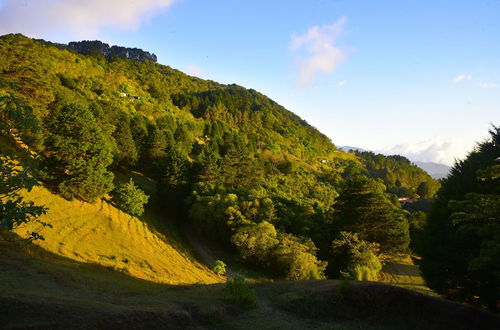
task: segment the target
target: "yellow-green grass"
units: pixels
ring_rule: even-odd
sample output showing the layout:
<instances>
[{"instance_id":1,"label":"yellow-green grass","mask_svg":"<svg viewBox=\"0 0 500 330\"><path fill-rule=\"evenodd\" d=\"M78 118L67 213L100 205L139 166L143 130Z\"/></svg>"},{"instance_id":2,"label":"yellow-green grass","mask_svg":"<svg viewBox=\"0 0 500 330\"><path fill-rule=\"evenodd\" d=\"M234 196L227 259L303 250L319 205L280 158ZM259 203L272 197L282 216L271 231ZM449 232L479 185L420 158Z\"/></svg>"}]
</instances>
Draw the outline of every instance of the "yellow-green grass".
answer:
<instances>
[{"instance_id":1,"label":"yellow-green grass","mask_svg":"<svg viewBox=\"0 0 500 330\"><path fill-rule=\"evenodd\" d=\"M136 279L100 266L79 262L55 255L36 246L29 246L23 249L0 240L0 328L4 329L114 329L118 328L151 329L374 329L458 329L499 329L498 317L473 308L382 284L366 282L312 281L290 281L253 285L257 298L257 307L249 309L231 303L222 284L212 285L167 285Z\"/></svg>"},{"instance_id":2,"label":"yellow-green grass","mask_svg":"<svg viewBox=\"0 0 500 330\"><path fill-rule=\"evenodd\" d=\"M217 283L225 280L174 247L165 236L155 231L142 221L119 210L104 200L91 204L76 200L68 201L42 187L36 187L30 192L21 192L26 200L34 201L38 205L45 205L49 209L48 213L40 218L41 221L51 224L52 228L43 228L40 233L45 237L45 241L38 240L34 243L45 249L56 254L82 262L97 264L127 273L134 277L160 283L170 284ZM37 231L41 229L40 224L30 224L16 229L16 233L22 236L28 231Z\"/></svg>"},{"instance_id":3,"label":"yellow-green grass","mask_svg":"<svg viewBox=\"0 0 500 330\"><path fill-rule=\"evenodd\" d=\"M390 284L430 295L437 296L430 288L428 288L423 278L417 265L415 265L411 257L407 255L397 258L393 258L386 260L378 278L378 282Z\"/></svg>"}]
</instances>

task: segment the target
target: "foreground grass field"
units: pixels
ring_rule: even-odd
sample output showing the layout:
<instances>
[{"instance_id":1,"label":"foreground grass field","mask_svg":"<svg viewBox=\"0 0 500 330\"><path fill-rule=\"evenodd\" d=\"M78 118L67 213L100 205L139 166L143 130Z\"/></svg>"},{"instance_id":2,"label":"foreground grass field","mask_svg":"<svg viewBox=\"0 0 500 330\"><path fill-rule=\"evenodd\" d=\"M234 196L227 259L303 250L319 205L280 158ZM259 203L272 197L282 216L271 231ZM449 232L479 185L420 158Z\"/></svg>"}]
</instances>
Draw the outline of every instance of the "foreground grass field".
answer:
<instances>
[{"instance_id":1,"label":"foreground grass field","mask_svg":"<svg viewBox=\"0 0 500 330\"><path fill-rule=\"evenodd\" d=\"M172 284L188 284L201 283L205 284L222 282L223 278L216 275L206 267L198 263L186 253L175 246L177 242L171 241L144 222L119 210L104 200L91 204L79 201L68 201L42 187L36 187L30 192L23 192L23 196L39 205L44 205L49 208L49 212L40 219L50 224L54 228L42 228L41 233L47 240L34 242L46 250L58 255L82 262L97 264L128 274L134 277L159 283ZM27 231L37 231L41 229L40 225L34 224L17 229L17 234L22 235Z\"/></svg>"},{"instance_id":2,"label":"foreground grass field","mask_svg":"<svg viewBox=\"0 0 500 330\"><path fill-rule=\"evenodd\" d=\"M208 285L166 285L140 280L98 265L79 262L50 253L36 246L23 249L17 248L10 244L0 243L0 329L37 328L64 329L291 329L494 329L500 328L500 318L481 310L421 294L400 288L377 283L326 281L280 282L255 285L258 305L254 308L243 308L227 302L222 284Z\"/></svg>"}]
</instances>

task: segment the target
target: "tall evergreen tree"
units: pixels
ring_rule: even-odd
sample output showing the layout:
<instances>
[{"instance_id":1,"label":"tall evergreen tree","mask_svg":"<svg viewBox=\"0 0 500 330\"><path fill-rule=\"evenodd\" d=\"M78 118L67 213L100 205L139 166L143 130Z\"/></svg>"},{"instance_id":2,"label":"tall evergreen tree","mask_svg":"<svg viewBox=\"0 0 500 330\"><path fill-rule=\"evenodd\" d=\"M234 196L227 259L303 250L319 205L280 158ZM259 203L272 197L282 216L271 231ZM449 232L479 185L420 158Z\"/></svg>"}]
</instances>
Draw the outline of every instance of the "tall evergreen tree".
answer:
<instances>
[{"instance_id":1,"label":"tall evergreen tree","mask_svg":"<svg viewBox=\"0 0 500 330\"><path fill-rule=\"evenodd\" d=\"M174 148L168 150L166 155L158 166L159 170L158 181L158 192L161 199L174 210L180 211L184 211L184 200L188 195L190 191L191 177L190 179L191 169L186 155Z\"/></svg>"},{"instance_id":2,"label":"tall evergreen tree","mask_svg":"<svg viewBox=\"0 0 500 330\"><path fill-rule=\"evenodd\" d=\"M500 301L500 182L500 127L493 127L490 131L491 139L481 143L463 160L456 163L452 169L450 174L444 181L431 210L425 231L422 267L423 274L428 284L437 291L449 297L470 302L479 302L490 307L494 311L499 309Z\"/></svg>"},{"instance_id":3,"label":"tall evergreen tree","mask_svg":"<svg viewBox=\"0 0 500 330\"><path fill-rule=\"evenodd\" d=\"M347 181L337 201L336 206L334 226L337 233L340 231L347 231L358 234L361 238L370 242L378 243L382 252L403 252L407 250L409 243L409 227L405 212L399 206L395 206L384 194L385 186L371 179L361 176L355 176Z\"/></svg>"},{"instance_id":4,"label":"tall evergreen tree","mask_svg":"<svg viewBox=\"0 0 500 330\"><path fill-rule=\"evenodd\" d=\"M120 114L120 119L113 134L117 147L115 158L117 163L123 166L131 166L135 165L138 159L138 152L131 132L130 125L130 119L124 114Z\"/></svg>"},{"instance_id":5,"label":"tall evergreen tree","mask_svg":"<svg viewBox=\"0 0 500 330\"><path fill-rule=\"evenodd\" d=\"M48 168L56 184L59 191L67 199L77 198L91 202L113 189L113 174L106 169L112 162L111 149L91 112L86 107L76 104L70 104L62 107L59 111L48 123L49 135L46 142L46 152Z\"/></svg>"},{"instance_id":6,"label":"tall evergreen tree","mask_svg":"<svg viewBox=\"0 0 500 330\"><path fill-rule=\"evenodd\" d=\"M151 125L148 129L149 134L148 135L148 139L146 149L146 159L151 162L156 162L165 157L166 153L167 144L167 140L165 134L161 131L154 125Z\"/></svg>"}]
</instances>

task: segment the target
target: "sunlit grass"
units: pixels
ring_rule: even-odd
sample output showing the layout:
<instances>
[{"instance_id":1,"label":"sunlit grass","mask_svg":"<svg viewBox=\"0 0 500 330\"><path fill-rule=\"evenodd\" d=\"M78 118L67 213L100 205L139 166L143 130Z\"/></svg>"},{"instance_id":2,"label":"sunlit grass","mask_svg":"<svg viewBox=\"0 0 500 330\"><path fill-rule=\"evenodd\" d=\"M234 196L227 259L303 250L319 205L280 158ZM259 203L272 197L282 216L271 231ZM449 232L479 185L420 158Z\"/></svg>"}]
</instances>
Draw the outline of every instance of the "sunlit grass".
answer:
<instances>
[{"instance_id":1,"label":"sunlit grass","mask_svg":"<svg viewBox=\"0 0 500 330\"><path fill-rule=\"evenodd\" d=\"M429 288L428 288L423 278L417 265L416 266L410 256L402 256L398 258L391 258L385 261L381 272L379 273L378 282L386 283L433 296L438 296Z\"/></svg>"},{"instance_id":2,"label":"sunlit grass","mask_svg":"<svg viewBox=\"0 0 500 330\"><path fill-rule=\"evenodd\" d=\"M79 261L89 263L93 263L112 268L138 278L160 283L173 284L213 283L222 282L223 278L216 275L204 266L188 258L172 246L164 236L154 231L146 223L119 210L104 200L91 204L80 201L68 201L42 187L36 187L30 192L22 192L26 200L32 200L38 205L44 205L50 209L40 220L51 224L54 228L43 228L41 234L45 237L45 241L35 241L41 247L53 253ZM40 229L40 225L30 225L16 229L17 234L23 235L27 231L36 231Z\"/></svg>"}]
</instances>

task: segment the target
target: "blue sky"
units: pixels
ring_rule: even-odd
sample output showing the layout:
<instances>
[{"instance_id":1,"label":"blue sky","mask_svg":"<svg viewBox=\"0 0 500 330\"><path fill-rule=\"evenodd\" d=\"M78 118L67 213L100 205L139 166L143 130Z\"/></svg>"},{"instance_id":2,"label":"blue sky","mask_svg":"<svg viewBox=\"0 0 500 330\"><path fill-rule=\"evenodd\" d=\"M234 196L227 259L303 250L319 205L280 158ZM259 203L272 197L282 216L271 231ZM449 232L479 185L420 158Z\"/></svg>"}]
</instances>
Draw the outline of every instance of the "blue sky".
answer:
<instances>
[{"instance_id":1,"label":"blue sky","mask_svg":"<svg viewBox=\"0 0 500 330\"><path fill-rule=\"evenodd\" d=\"M20 32L32 37L62 42L84 39L100 39L113 44L139 47L157 54L159 62L200 77L226 83L236 83L262 92L299 115L328 136L338 145L349 145L389 153L401 153L413 160L434 161L448 163L463 156L476 142L485 138L490 123L500 125L500 0L456 1L387 1L307 0L298 1L160 0L86 0L0 0L0 33Z\"/></svg>"}]
</instances>

